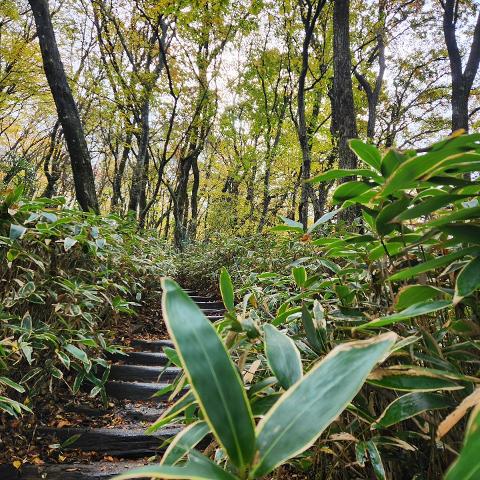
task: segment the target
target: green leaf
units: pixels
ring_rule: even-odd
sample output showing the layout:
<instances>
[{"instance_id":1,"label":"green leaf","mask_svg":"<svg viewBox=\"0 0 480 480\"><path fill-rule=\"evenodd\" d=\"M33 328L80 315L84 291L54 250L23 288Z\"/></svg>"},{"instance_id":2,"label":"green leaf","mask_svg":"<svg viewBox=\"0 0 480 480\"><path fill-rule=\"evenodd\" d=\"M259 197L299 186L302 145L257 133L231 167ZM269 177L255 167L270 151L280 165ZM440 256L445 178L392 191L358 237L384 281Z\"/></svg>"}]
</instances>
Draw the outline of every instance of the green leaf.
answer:
<instances>
[{"instance_id":1,"label":"green leaf","mask_svg":"<svg viewBox=\"0 0 480 480\"><path fill-rule=\"evenodd\" d=\"M438 218L427 223L425 225L426 228L437 227L444 225L450 224L457 221L461 220L476 219L480 217L480 207L466 207L448 214L442 215Z\"/></svg>"},{"instance_id":2,"label":"green leaf","mask_svg":"<svg viewBox=\"0 0 480 480\"><path fill-rule=\"evenodd\" d=\"M372 440L366 441L366 445L370 460L377 480L386 480L386 476L385 471L381 457L378 449L376 443Z\"/></svg>"},{"instance_id":3,"label":"green leaf","mask_svg":"<svg viewBox=\"0 0 480 480\"><path fill-rule=\"evenodd\" d=\"M444 194L429 198L411 208L404 211L393 219L396 222L400 222L416 218L427 215L439 209L462 199L470 197L470 195L464 195Z\"/></svg>"},{"instance_id":4,"label":"green leaf","mask_svg":"<svg viewBox=\"0 0 480 480\"><path fill-rule=\"evenodd\" d=\"M306 375L285 393L258 425L257 434L258 458L252 474L258 476L265 475L284 462L302 452L311 446L324 430L346 407L360 389L372 368L387 355L397 338L393 331L366 341L346 343L335 348Z\"/></svg>"},{"instance_id":5,"label":"green leaf","mask_svg":"<svg viewBox=\"0 0 480 480\"><path fill-rule=\"evenodd\" d=\"M307 233L311 233L315 231L320 225L325 223L332 219L334 217L339 213L341 209L336 209L326 213L317 220L312 226L308 228Z\"/></svg>"},{"instance_id":6,"label":"green leaf","mask_svg":"<svg viewBox=\"0 0 480 480\"><path fill-rule=\"evenodd\" d=\"M225 267L222 267L220 275L220 288L223 301L225 306L228 311L233 311L235 307L234 300L234 291L233 284L230 277L229 273Z\"/></svg>"},{"instance_id":7,"label":"green leaf","mask_svg":"<svg viewBox=\"0 0 480 480\"><path fill-rule=\"evenodd\" d=\"M67 368L68 371L70 368L70 358L65 353L61 351L57 351L56 353L58 357L66 368Z\"/></svg>"},{"instance_id":8,"label":"green leaf","mask_svg":"<svg viewBox=\"0 0 480 480\"><path fill-rule=\"evenodd\" d=\"M451 300L439 300L435 301L429 301L417 303L398 313L376 319L354 328L359 330L373 328L378 328L396 323L421 315L432 313L446 308L452 305Z\"/></svg>"},{"instance_id":9,"label":"green leaf","mask_svg":"<svg viewBox=\"0 0 480 480\"><path fill-rule=\"evenodd\" d=\"M172 405L162 413L162 415L145 431L149 434L153 433L163 426L169 423L173 420L189 407L195 403L195 397L192 392L188 392L179 399Z\"/></svg>"},{"instance_id":10,"label":"green leaf","mask_svg":"<svg viewBox=\"0 0 480 480\"><path fill-rule=\"evenodd\" d=\"M316 324L306 305L304 305L302 311L302 321L309 345L316 353L320 354L325 351L324 339L321 333L321 326Z\"/></svg>"},{"instance_id":11,"label":"green leaf","mask_svg":"<svg viewBox=\"0 0 480 480\"><path fill-rule=\"evenodd\" d=\"M284 225L295 231L303 232L303 224L283 216L279 216L282 220L284 223Z\"/></svg>"},{"instance_id":12,"label":"green leaf","mask_svg":"<svg viewBox=\"0 0 480 480\"><path fill-rule=\"evenodd\" d=\"M384 197L412 187L420 178L434 167L440 164L444 159L460 152L465 145L464 139L454 139L441 149L432 151L422 155L417 155L401 163L388 178L382 191L381 194Z\"/></svg>"},{"instance_id":13,"label":"green leaf","mask_svg":"<svg viewBox=\"0 0 480 480\"><path fill-rule=\"evenodd\" d=\"M404 391L409 392L413 391L420 392L425 392L443 390L447 391L463 389L464 387L450 378L436 374L426 369L419 367L414 367L398 369L394 367L385 369L377 369L370 374L366 383L383 388L399 391Z\"/></svg>"},{"instance_id":14,"label":"green leaf","mask_svg":"<svg viewBox=\"0 0 480 480\"><path fill-rule=\"evenodd\" d=\"M177 434L162 457L161 465L174 465L192 450L210 431L208 424L204 421L199 421L190 425Z\"/></svg>"},{"instance_id":15,"label":"green leaf","mask_svg":"<svg viewBox=\"0 0 480 480\"><path fill-rule=\"evenodd\" d=\"M341 184L335 191L333 195L333 201L336 203L342 203L345 201L353 199L361 195L370 190L371 190L372 186L366 183L359 181L352 181Z\"/></svg>"},{"instance_id":16,"label":"green leaf","mask_svg":"<svg viewBox=\"0 0 480 480\"><path fill-rule=\"evenodd\" d=\"M335 180L340 178L360 176L366 178L371 179L378 183L383 183L383 178L371 170L367 169L332 169L317 176L310 180L310 183L315 184L328 181Z\"/></svg>"},{"instance_id":17,"label":"green leaf","mask_svg":"<svg viewBox=\"0 0 480 480\"><path fill-rule=\"evenodd\" d=\"M404 280L425 272L444 266L460 258L462 258L468 255L476 254L480 253L480 248L476 247L469 247L462 249L440 257L435 258L431 260L403 270L389 277L390 281Z\"/></svg>"},{"instance_id":18,"label":"green leaf","mask_svg":"<svg viewBox=\"0 0 480 480\"><path fill-rule=\"evenodd\" d=\"M380 153L376 147L370 144L365 143L358 139L350 139L349 144L350 148L354 151L360 160L369 165L380 173L382 159Z\"/></svg>"},{"instance_id":19,"label":"green leaf","mask_svg":"<svg viewBox=\"0 0 480 480\"><path fill-rule=\"evenodd\" d=\"M463 297L470 295L480 288L480 255L471 260L462 270L458 276L456 281L454 301L452 302L455 304L459 302Z\"/></svg>"},{"instance_id":20,"label":"green leaf","mask_svg":"<svg viewBox=\"0 0 480 480\"><path fill-rule=\"evenodd\" d=\"M277 378L284 389L288 389L295 383L302 378L303 372L300 354L294 342L286 335L282 333L273 326L269 324L264 324L265 342L265 351L269 365L272 371Z\"/></svg>"},{"instance_id":21,"label":"green leaf","mask_svg":"<svg viewBox=\"0 0 480 480\"><path fill-rule=\"evenodd\" d=\"M192 300L173 280L163 278L162 283L164 293L162 300L163 313L171 337L184 366L187 377L207 423L233 464L241 468L251 463L255 450L255 436L253 419L246 393L237 370L227 352L214 327Z\"/></svg>"},{"instance_id":22,"label":"green leaf","mask_svg":"<svg viewBox=\"0 0 480 480\"><path fill-rule=\"evenodd\" d=\"M440 288L428 285L409 285L401 288L395 299L395 311L401 311L417 303L423 302L428 300L435 299L445 296L445 292Z\"/></svg>"},{"instance_id":23,"label":"green leaf","mask_svg":"<svg viewBox=\"0 0 480 480\"><path fill-rule=\"evenodd\" d=\"M405 211L411 201L409 198L402 198L385 206L378 214L375 220L375 226L377 231L379 235L384 236L393 231L397 227L390 222L401 212Z\"/></svg>"},{"instance_id":24,"label":"green leaf","mask_svg":"<svg viewBox=\"0 0 480 480\"><path fill-rule=\"evenodd\" d=\"M78 241L75 239L70 237L66 237L64 240L64 247L65 251L69 251Z\"/></svg>"},{"instance_id":25,"label":"green leaf","mask_svg":"<svg viewBox=\"0 0 480 480\"><path fill-rule=\"evenodd\" d=\"M390 177L395 170L404 162L409 158L405 155L393 149L390 149L385 155L382 160L381 168L381 172L384 177Z\"/></svg>"},{"instance_id":26,"label":"green leaf","mask_svg":"<svg viewBox=\"0 0 480 480\"><path fill-rule=\"evenodd\" d=\"M480 244L480 225L469 223L457 223L455 224L451 224L445 225L438 227L440 231L449 235L453 237L457 241L463 243L467 243Z\"/></svg>"},{"instance_id":27,"label":"green leaf","mask_svg":"<svg viewBox=\"0 0 480 480\"><path fill-rule=\"evenodd\" d=\"M301 266L299 267L294 267L292 270L292 274L298 287L303 287L307 279L307 275L305 267Z\"/></svg>"},{"instance_id":28,"label":"green leaf","mask_svg":"<svg viewBox=\"0 0 480 480\"><path fill-rule=\"evenodd\" d=\"M85 352L74 345L70 344L65 345L65 350L71 354L74 357L79 360L85 365L90 365L90 362L86 353Z\"/></svg>"},{"instance_id":29,"label":"green leaf","mask_svg":"<svg viewBox=\"0 0 480 480\"><path fill-rule=\"evenodd\" d=\"M188 460L184 465L180 466L158 465L145 467L131 471L131 472L114 477L113 480L125 480L135 478L175 479L196 480L238 480L238 478L224 470L205 456L192 452Z\"/></svg>"},{"instance_id":30,"label":"green leaf","mask_svg":"<svg viewBox=\"0 0 480 480\"><path fill-rule=\"evenodd\" d=\"M387 428L393 425L427 411L451 407L455 404L452 399L444 395L430 392L415 392L404 395L390 403L381 415L372 426L372 428Z\"/></svg>"},{"instance_id":31,"label":"green leaf","mask_svg":"<svg viewBox=\"0 0 480 480\"><path fill-rule=\"evenodd\" d=\"M21 239L27 230L27 228L21 225L11 224L10 227L9 238L14 241L14 240Z\"/></svg>"},{"instance_id":32,"label":"green leaf","mask_svg":"<svg viewBox=\"0 0 480 480\"><path fill-rule=\"evenodd\" d=\"M15 390L20 393L24 393L25 392L25 388L17 383L6 377L0 377L0 384L1 384L5 385Z\"/></svg>"},{"instance_id":33,"label":"green leaf","mask_svg":"<svg viewBox=\"0 0 480 480\"><path fill-rule=\"evenodd\" d=\"M449 469L444 479L445 480L477 480L480 476L480 464L479 460L480 444L480 408L477 407L473 412L465 438L463 447L458 458Z\"/></svg>"}]
</instances>

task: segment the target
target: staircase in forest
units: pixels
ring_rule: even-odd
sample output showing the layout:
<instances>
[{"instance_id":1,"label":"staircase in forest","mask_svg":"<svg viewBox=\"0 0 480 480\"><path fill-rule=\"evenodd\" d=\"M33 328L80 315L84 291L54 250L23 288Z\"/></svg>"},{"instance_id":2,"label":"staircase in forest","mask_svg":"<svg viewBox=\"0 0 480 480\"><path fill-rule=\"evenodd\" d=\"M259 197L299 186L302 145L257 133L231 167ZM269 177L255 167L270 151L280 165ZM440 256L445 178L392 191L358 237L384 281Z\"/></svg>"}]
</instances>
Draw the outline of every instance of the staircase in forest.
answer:
<instances>
[{"instance_id":1,"label":"staircase in forest","mask_svg":"<svg viewBox=\"0 0 480 480\"><path fill-rule=\"evenodd\" d=\"M50 443L52 438L61 444L72 438L77 438L75 442L64 448L92 452L94 458L99 458L88 463L29 465L25 465L18 471L12 466L0 466L0 480L20 480L58 479L67 480L108 479L129 469L146 465L149 457L160 454L166 449L165 442L179 432L180 425L168 425L150 436L145 433L146 428L158 418L166 408L165 401L170 392L162 397L151 396L163 389L179 375L180 369L176 367L167 367L168 359L163 350L166 346L173 347L172 341L164 339L155 340L135 338L129 343L133 349L127 356L121 355L113 357L110 375L106 387L109 397L125 401L117 414L122 418L121 426L114 428L39 428L37 434ZM210 320L215 320L224 314L223 304L209 297L197 296L193 291L186 291ZM108 410L102 411L84 407L82 414L98 419L108 414Z\"/></svg>"}]
</instances>

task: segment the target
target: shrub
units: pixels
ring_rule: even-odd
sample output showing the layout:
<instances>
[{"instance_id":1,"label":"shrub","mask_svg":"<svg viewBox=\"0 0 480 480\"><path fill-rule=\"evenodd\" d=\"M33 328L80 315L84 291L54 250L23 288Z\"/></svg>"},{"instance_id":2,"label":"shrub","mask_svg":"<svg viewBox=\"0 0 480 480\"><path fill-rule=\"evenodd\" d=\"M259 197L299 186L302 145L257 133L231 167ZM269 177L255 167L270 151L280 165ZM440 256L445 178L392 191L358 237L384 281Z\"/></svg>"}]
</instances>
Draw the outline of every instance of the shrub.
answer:
<instances>
[{"instance_id":1,"label":"shrub","mask_svg":"<svg viewBox=\"0 0 480 480\"><path fill-rule=\"evenodd\" d=\"M109 344L111 335L108 329L119 315L131 314L143 299L145 289L154 290L163 274L174 272L167 246L150 233L137 234L133 225L113 215L103 217L67 208L62 197L54 200L42 199L32 201L22 198L20 189L3 192L0 201L0 326L2 338L0 345L0 409L14 415L20 414L25 407L18 401L23 393L30 398L47 385L63 379L66 371L70 370L75 373L72 389L75 394L85 380L92 384L91 396L105 395L103 386L108 376L108 366L103 353L117 351L117 347Z\"/></svg>"}]
</instances>

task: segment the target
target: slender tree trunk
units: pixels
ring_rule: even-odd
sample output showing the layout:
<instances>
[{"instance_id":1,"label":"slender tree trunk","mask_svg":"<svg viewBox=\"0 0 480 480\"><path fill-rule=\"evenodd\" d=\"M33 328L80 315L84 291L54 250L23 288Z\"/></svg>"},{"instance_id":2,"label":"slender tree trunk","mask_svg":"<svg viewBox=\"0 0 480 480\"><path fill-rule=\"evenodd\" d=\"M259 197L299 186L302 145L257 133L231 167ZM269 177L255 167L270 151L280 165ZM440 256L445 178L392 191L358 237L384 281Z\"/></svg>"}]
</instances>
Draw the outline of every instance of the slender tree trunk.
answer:
<instances>
[{"instance_id":1,"label":"slender tree trunk","mask_svg":"<svg viewBox=\"0 0 480 480\"><path fill-rule=\"evenodd\" d=\"M443 29L445 41L447 48L450 65L452 84L452 96L451 100L452 114L452 131L462 129L468 132L469 128L469 97L480 63L480 13L478 14L470 50L464 70L462 63L462 56L457 42L456 31L457 20L459 19L458 14L459 0L445 0L442 4L444 10L443 21Z\"/></svg>"},{"instance_id":2,"label":"slender tree trunk","mask_svg":"<svg viewBox=\"0 0 480 480\"><path fill-rule=\"evenodd\" d=\"M200 183L200 171L198 165L198 158L194 158L192 165L192 169L193 179L191 197L190 201L191 205L191 216L189 228L189 238L193 240L195 239L197 234L198 220L198 195Z\"/></svg>"},{"instance_id":3,"label":"slender tree trunk","mask_svg":"<svg viewBox=\"0 0 480 480\"><path fill-rule=\"evenodd\" d=\"M141 195L145 172L145 166L147 161L149 141L149 125L150 103L148 95L143 104L141 112L141 122L140 120L141 132L139 142L139 148L136 166L133 173L130 191L130 196L128 210L135 213L137 217Z\"/></svg>"},{"instance_id":4,"label":"slender tree trunk","mask_svg":"<svg viewBox=\"0 0 480 480\"><path fill-rule=\"evenodd\" d=\"M305 98L306 88L306 81L309 65L309 51L318 18L325 4L325 0L318 0L315 5L311 2L307 2L307 10L304 16L303 21L305 32L302 48L302 67L300 73L298 84L297 105L297 130L302 156L302 179L299 209L299 219L306 229L308 222L308 215L309 199L312 199L312 189L311 184L307 182L310 178L311 168L311 152L306 115L306 102Z\"/></svg>"},{"instance_id":5,"label":"slender tree trunk","mask_svg":"<svg viewBox=\"0 0 480 480\"><path fill-rule=\"evenodd\" d=\"M48 198L52 198L56 192L56 184L61 175L58 163L57 147L58 143L57 134L61 123L57 120L50 135L50 145L44 160L44 172L47 179L47 185L41 197ZM61 132L58 137L61 138Z\"/></svg>"},{"instance_id":6,"label":"slender tree trunk","mask_svg":"<svg viewBox=\"0 0 480 480\"><path fill-rule=\"evenodd\" d=\"M123 146L122 155L119 163L115 169L112 190L111 212L116 212L118 205L122 199L122 194L121 189L123 177L128 160L131 150L131 144L133 136L131 129L129 129L126 135L125 141Z\"/></svg>"},{"instance_id":7,"label":"slender tree trunk","mask_svg":"<svg viewBox=\"0 0 480 480\"><path fill-rule=\"evenodd\" d=\"M338 144L339 167L345 169L353 169L357 167L357 157L349 147L348 140L357 137L357 132L351 73L351 60L349 26L350 0L334 0L333 26L333 62L334 76L333 83L332 124L335 130L335 134ZM342 218L350 225L356 215L356 209L350 208L343 212ZM347 178L346 181L353 179Z\"/></svg>"},{"instance_id":8,"label":"slender tree trunk","mask_svg":"<svg viewBox=\"0 0 480 480\"><path fill-rule=\"evenodd\" d=\"M29 0L35 20L43 62L45 72L56 107L70 157L77 201L84 211L92 210L98 213L99 209L95 188L94 176L90 156L78 110L68 83L56 41L47 0Z\"/></svg>"}]
</instances>

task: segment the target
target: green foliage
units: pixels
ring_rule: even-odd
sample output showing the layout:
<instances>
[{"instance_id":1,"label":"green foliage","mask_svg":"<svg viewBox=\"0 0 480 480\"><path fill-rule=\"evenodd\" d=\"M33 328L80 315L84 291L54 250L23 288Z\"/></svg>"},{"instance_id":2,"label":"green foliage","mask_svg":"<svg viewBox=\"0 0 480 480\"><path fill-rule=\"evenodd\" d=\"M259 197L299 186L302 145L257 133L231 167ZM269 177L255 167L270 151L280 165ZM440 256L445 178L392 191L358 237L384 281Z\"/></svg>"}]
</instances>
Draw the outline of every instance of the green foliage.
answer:
<instances>
[{"instance_id":1,"label":"green foliage","mask_svg":"<svg viewBox=\"0 0 480 480\"><path fill-rule=\"evenodd\" d=\"M235 367L215 329L191 299L172 280L166 279L163 283L164 288L163 311L168 328L180 356L191 388L197 400L202 415L226 456L226 464L223 473L211 471L212 478L260 478L291 458L306 450L344 409L360 389L373 367L388 356L397 336L391 332L365 341L346 343L338 347L312 368L303 378L296 373L286 392L278 396L277 400L254 430L251 402ZM162 466L142 469L117 478L135 478L142 475L155 475L159 478L203 478L205 466L213 467L209 460L191 451L194 442L187 442L183 451L190 456L183 466L177 468ZM294 343L267 323L265 327L269 361L276 370L284 370L287 366L283 360L282 345L287 342L291 352ZM271 343L282 342L272 348ZM359 365L354 370L351 365ZM181 446L181 441L175 445Z\"/></svg>"},{"instance_id":2,"label":"green foliage","mask_svg":"<svg viewBox=\"0 0 480 480\"><path fill-rule=\"evenodd\" d=\"M174 268L167 260L165 246L153 237L136 234L134 226L114 216L101 217L66 208L63 199L30 201L23 198L21 188L2 192L0 199L0 272L2 280L0 287L0 329L2 339L0 343L0 409L14 416L30 410L21 403L22 396L31 399L48 388L54 388L55 382L68 381L74 394L85 383L90 384L91 396L100 395L106 399L104 387L109 370L103 355L119 351L115 345L111 345L109 329L120 315L131 314L143 299L145 287L154 289L159 276Z\"/></svg>"},{"instance_id":3,"label":"green foliage","mask_svg":"<svg viewBox=\"0 0 480 480\"><path fill-rule=\"evenodd\" d=\"M411 478L428 470L427 460L437 455L439 472L445 472L456 457L450 452L465 448L446 478L476 478L473 456L477 429L473 420L465 436L464 422L460 422L437 442L431 440L440 420L479 388L478 357L480 326L478 270L479 183L475 176L478 136L453 137L434 145L424 154L389 151L383 153L356 140L354 150L367 167L359 173L364 179L349 190L348 182L338 187L333 197L341 209L357 204L364 220L362 233L347 232L336 218L337 211L309 232L285 217L275 237L269 235L244 239L225 238L190 247L191 271L206 282L223 268L219 288L232 299L230 279L235 286L236 307L214 326L243 377L243 383L253 417L257 420L255 461L245 470L222 445L221 437L212 430L220 446L215 457L218 464L241 479L265 475L284 462L303 469L328 468L333 457L336 465L358 461L359 478ZM184 422L208 420L208 415L198 397L192 407L199 416L185 415ZM186 442L182 460L189 469L197 459L193 442ZM397 337L388 360L379 368L374 364L384 359L383 340ZM167 320L173 323L181 308L172 309ZM185 410L174 407L165 414L182 415ZM190 348L177 342L178 351ZM204 383L214 381L212 376L203 378ZM464 177L466 172L474 173L471 180ZM363 347L355 349L351 339ZM326 429L320 443L315 440ZM370 178L365 170L373 168ZM189 381L192 392L197 387ZM333 178L326 175L318 181Z\"/></svg>"}]
</instances>

